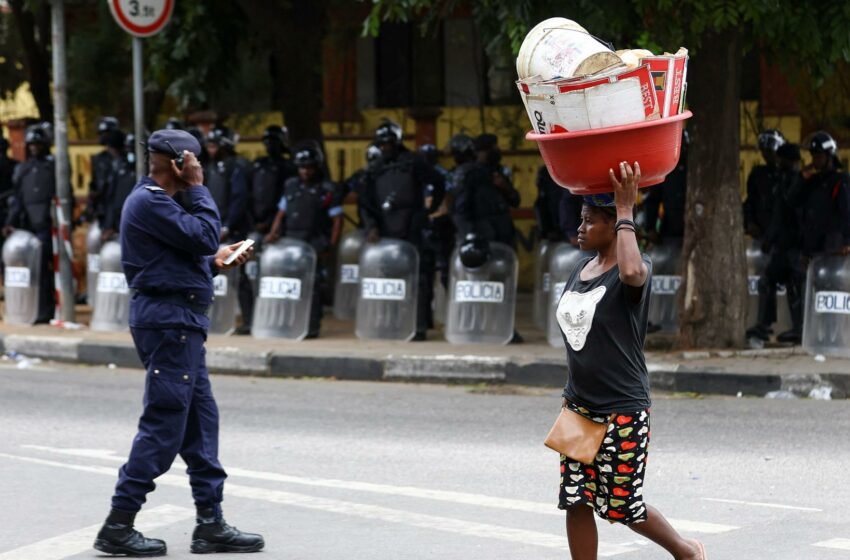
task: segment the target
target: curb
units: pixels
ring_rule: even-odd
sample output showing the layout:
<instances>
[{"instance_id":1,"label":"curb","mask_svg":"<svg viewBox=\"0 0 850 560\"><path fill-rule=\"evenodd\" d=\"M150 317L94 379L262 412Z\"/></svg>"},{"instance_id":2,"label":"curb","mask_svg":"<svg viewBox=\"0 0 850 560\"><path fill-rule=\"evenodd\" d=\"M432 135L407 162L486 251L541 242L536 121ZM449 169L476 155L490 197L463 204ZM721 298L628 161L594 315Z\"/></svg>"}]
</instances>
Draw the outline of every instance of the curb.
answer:
<instances>
[{"instance_id":1,"label":"curb","mask_svg":"<svg viewBox=\"0 0 850 560\"><path fill-rule=\"evenodd\" d=\"M290 378L309 377L356 381L382 381L454 384L508 384L560 389L567 380L566 365L557 361L527 361L469 355L389 355L375 358L306 355L277 352L244 350L237 347L219 347L207 349L207 368L214 373ZM669 363L649 363L650 382L653 388L667 391L722 395L763 397L771 391L786 391L805 398L813 388L831 387L833 399L850 398L850 372L787 375L746 373L702 369L687 364ZM65 337L14 335L0 335L0 351L14 351L27 356L72 363L138 368L143 366L133 345L125 343L91 342L79 337Z\"/></svg>"}]
</instances>

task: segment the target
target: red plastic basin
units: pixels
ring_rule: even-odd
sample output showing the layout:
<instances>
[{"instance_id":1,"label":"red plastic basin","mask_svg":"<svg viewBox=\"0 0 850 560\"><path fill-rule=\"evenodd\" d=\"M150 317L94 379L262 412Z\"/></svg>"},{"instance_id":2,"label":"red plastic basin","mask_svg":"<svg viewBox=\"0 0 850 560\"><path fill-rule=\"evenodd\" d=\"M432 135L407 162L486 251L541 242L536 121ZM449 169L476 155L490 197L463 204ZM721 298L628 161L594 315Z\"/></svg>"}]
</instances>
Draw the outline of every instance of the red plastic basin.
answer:
<instances>
[{"instance_id":1,"label":"red plastic basin","mask_svg":"<svg viewBox=\"0 0 850 560\"><path fill-rule=\"evenodd\" d=\"M647 187L659 184L676 166L680 156L682 133L686 119L692 116L690 110L676 116L626 125L582 131L546 134L527 132L526 139L537 142L542 157L554 181L574 194L581 195L612 192L608 171L613 168L619 178L618 165L625 160L631 164L637 161L640 165L642 177L639 187Z\"/></svg>"}]
</instances>

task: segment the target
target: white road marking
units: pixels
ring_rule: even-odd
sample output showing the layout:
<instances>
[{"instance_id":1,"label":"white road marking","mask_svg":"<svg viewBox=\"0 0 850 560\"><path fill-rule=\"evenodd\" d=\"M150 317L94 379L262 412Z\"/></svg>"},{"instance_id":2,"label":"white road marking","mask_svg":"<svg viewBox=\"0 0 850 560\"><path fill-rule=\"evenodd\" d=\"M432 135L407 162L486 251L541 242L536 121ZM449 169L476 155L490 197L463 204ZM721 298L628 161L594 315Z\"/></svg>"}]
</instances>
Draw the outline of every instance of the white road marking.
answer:
<instances>
[{"instance_id":1,"label":"white road marking","mask_svg":"<svg viewBox=\"0 0 850 560\"><path fill-rule=\"evenodd\" d=\"M379 506L315 497L307 495L228 483L227 495L326 512L378 520L463 535L568 551L566 536L518 529L412 512ZM0 453L0 457L15 460L93 473L115 476L114 468L73 464L15 455ZM598 556L609 557L633 551L637 549L615 544L600 543ZM184 476L165 474L157 479L157 484L184 488L189 488L188 479ZM4 558L0 560L12 560L13 557Z\"/></svg>"},{"instance_id":2,"label":"white road marking","mask_svg":"<svg viewBox=\"0 0 850 560\"><path fill-rule=\"evenodd\" d=\"M784 509L801 511L822 512L822 509L809 507L795 506L773 503L753 502L729 499L709 498L703 497L702 500L715 502L737 504L758 507L762 507L780 509Z\"/></svg>"},{"instance_id":3,"label":"white road marking","mask_svg":"<svg viewBox=\"0 0 850 560\"><path fill-rule=\"evenodd\" d=\"M59 560L76 555L91 549L96 535L102 524L96 524L55 537L47 539L9 551L0 554L0 560ZM160 528L182 520L193 518L195 514L195 510L172 505L164 505L140 512L137 518L136 527L143 532Z\"/></svg>"},{"instance_id":4,"label":"white road marking","mask_svg":"<svg viewBox=\"0 0 850 560\"><path fill-rule=\"evenodd\" d=\"M846 538L835 538L833 539L813 544L812 546L841 550L845 550L850 551L850 539Z\"/></svg>"},{"instance_id":5,"label":"white road marking","mask_svg":"<svg viewBox=\"0 0 850 560\"><path fill-rule=\"evenodd\" d=\"M433 500L473 506L512 510L538 514L546 514L564 516L563 512L557 509L554 504L504 498L468 493L353 481L307 477L299 477L275 473L243 469L227 466L226 470L230 476L293 484L358 491ZM719 534L739 529L739 526L667 518L673 527L680 531L709 534ZM85 449L81 450L29 445L23 447L56 453L106 459L114 461L123 462L125 458L115 455L110 450ZM182 462L175 461L175 465L182 465Z\"/></svg>"}]
</instances>

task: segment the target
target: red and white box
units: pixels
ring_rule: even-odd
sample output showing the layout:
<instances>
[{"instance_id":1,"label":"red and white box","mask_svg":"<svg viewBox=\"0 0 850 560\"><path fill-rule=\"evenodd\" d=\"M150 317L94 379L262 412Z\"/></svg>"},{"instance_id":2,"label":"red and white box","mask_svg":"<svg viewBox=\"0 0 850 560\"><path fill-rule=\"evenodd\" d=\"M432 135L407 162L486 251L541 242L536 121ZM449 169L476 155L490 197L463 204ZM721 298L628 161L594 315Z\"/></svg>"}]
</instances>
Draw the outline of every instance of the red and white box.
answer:
<instances>
[{"instance_id":1,"label":"red and white box","mask_svg":"<svg viewBox=\"0 0 850 560\"><path fill-rule=\"evenodd\" d=\"M661 109L661 116L665 118L679 114L684 110L685 92L685 86L687 79L688 51L684 48L680 48L676 54L668 54L642 58L641 62L649 65L655 90Z\"/></svg>"}]
</instances>

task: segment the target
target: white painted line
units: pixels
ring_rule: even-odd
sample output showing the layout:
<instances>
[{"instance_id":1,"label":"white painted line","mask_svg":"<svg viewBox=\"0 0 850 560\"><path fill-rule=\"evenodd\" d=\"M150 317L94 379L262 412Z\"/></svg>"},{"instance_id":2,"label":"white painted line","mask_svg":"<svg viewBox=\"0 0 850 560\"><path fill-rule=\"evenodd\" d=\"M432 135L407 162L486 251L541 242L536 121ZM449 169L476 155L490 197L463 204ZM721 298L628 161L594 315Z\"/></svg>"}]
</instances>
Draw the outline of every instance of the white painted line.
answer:
<instances>
[{"instance_id":1,"label":"white painted line","mask_svg":"<svg viewBox=\"0 0 850 560\"><path fill-rule=\"evenodd\" d=\"M564 512L558 510L554 504L504 498L468 493L353 481L307 477L299 477L275 473L242 469L234 467L225 467L230 476L285 483L383 494L433 500L480 507L486 507L531 513L564 516ZM740 529L735 526L703 522L673 519L667 519L679 531L710 534L718 534ZM107 450L54 448L43 446L28 445L23 447L56 453L98 458L121 462L125 459Z\"/></svg>"},{"instance_id":2,"label":"white painted line","mask_svg":"<svg viewBox=\"0 0 850 560\"><path fill-rule=\"evenodd\" d=\"M55 537L47 539L9 551L0 554L0 560L59 560L79 554L91 549L96 535L102 524L96 524ZM140 512L137 518L136 527L143 532L157 529L185 519L194 518L195 510L172 505L163 505Z\"/></svg>"},{"instance_id":3,"label":"white painted line","mask_svg":"<svg viewBox=\"0 0 850 560\"><path fill-rule=\"evenodd\" d=\"M228 483L226 489L228 496L264 501L289 506L383 521L463 535L568 551L566 536L518 529L411 512L379 506L315 497L307 495ZM4 458L113 476L117 475L112 468L62 463L29 457L0 453L0 458ZM609 557L637 550L630 547L600 542L598 556ZM156 479L159 485L188 488L188 479L184 476L166 474ZM13 556L5 559L0 556L0 560L12 560Z\"/></svg>"},{"instance_id":4,"label":"white painted line","mask_svg":"<svg viewBox=\"0 0 850 560\"><path fill-rule=\"evenodd\" d=\"M835 538L833 539L813 544L812 546L841 550L845 550L850 551L850 539L844 538Z\"/></svg>"},{"instance_id":5,"label":"white painted line","mask_svg":"<svg viewBox=\"0 0 850 560\"><path fill-rule=\"evenodd\" d=\"M762 507L780 509L784 509L801 511L822 512L822 509L809 507L795 506L782 504L758 502L751 502L731 499L709 498L702 498L702 500L715 502L737 504L758 507Z\"/></svg>"}]
</instances>

